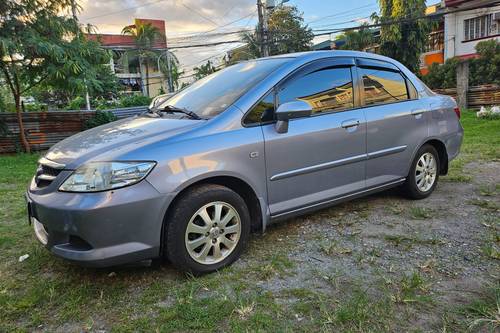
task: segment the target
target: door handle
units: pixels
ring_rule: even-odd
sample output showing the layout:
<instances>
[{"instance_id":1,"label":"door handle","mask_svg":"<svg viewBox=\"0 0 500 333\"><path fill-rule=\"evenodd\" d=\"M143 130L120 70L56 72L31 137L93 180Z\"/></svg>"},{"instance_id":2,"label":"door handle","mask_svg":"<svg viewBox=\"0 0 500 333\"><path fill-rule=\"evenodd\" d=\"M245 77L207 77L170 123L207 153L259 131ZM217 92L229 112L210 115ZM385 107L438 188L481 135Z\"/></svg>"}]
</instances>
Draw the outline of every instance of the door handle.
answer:
<instances>
[{"instance_id":1,"label":"door handle","mask_svg":"<svg viewBox=\"0 0 500 333\"><path fill-rule=\"evenodd\" d=\"M415 109L411 111L411 114L415 116L423 114L426 111L423 109Z\"/></svg>"},{"instance_id":2,"label":"door handle","mask_svg":"<svg viewBox=\"0 0 500 333\"><path fill-rule=\"evenodd\" d=\"M341 127L346 129L349 128L358 126L360 123L361 122L357 119L351 119L344 121L341 123Z\"/></svg>"}]
</instances>

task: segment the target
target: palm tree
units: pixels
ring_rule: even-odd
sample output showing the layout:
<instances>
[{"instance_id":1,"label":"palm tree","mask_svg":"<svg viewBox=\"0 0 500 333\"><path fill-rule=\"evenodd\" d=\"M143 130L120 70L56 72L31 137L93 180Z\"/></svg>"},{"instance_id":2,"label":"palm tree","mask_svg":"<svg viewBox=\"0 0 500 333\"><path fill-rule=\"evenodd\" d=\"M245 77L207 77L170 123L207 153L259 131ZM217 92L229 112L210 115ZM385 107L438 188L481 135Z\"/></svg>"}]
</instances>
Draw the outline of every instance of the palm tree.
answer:
<instances>
[{"instance_id":1,"label":"palm tree","mask_svg":"<svg viewBox=\"0 0 500 333\"><path fill-rule=\"evenodd\" d=\"M122 34L126 35L133 36L136 48L137 49L127 52L131 55L139 57L139 65L142 77L142 64L144 65L146 73L145 72L146 82L146 93L149 97L149 65L151 60L157 58L158 52L153 49L154 44L162 35L160 31L150 23L138 23L138 24L125 27L122 31Z\"/></svg>"},{"instance_id":2,"label":"palm tree","mask_svg":"<svg viewBox=\"0 0 500 333\"><path fill-rule=\"evenodd\" d=\"M198 67L194 67L193 70L195 72L194 75L195 79L198 80L213 73L217 71L216 66L215 68L210 60L208 60L206 64L203 64Z\"/></svg>"},{"instance_id":3,"label":"palm tree","mask_svg":"<svg viewBox=\"0 0 500 333\"><path fill-rule=\"evenodd\" d=\"M356 50L363 51L374 44L374 40L373 33L369 28L362 28L356 31L347 31L345 34L345 39L346 43L343 45L342 49Z\"/></svg>"},{"instance_id":4,"label":"palm tree","mask_svg":"<svg viewBox=\"0 0 500 333\"><path fill-rule=\"evenodd\" d=\"M161 58L160 66L160 70L167 78L170 75L174 91L179 88L179 81L181 77L184 73L184 71L180 71L179 66L180 68L180 63L176 55L170 51L166 51L167 56ZM170 74L169 72L167 61L168 56L170 63Z\"/></svg>"}]
</instances>

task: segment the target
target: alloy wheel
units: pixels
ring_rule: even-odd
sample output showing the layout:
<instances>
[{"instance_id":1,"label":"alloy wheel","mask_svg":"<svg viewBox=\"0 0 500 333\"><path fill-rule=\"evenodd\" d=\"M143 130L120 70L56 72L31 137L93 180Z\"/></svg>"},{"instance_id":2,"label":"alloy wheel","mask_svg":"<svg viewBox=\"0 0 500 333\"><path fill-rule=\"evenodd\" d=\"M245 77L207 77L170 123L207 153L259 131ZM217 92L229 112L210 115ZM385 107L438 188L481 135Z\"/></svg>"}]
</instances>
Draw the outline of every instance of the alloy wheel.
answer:
<instances>
[{"instance_id":1,"label":"alloy wheel","mask_svg":"<svg viewBox=\"0 0 500 333\"><path fill-rule=\"evenodd\" d=\"M415 177L417 188L422 192L426 192L430 190L434 184L437 174L437 165L435 157L430 153L426 151L419 159L416 166L415 171Z\"/></svg>"},{"instance_id":2,"label":"alloy wheel","mask_svg":"<svg viewBox=\"0 0 500 333\"><path fill-rule=\"evenodd\" d=\"M209 203L200 208L191 218L187 226L185 234L185 246L191 258L197 262L206 265L218 263L226 258L233 252L237 245L241 235L241 222L240 217L236 209L228 203L218 201Z\"/></svg>"}]
</instances>

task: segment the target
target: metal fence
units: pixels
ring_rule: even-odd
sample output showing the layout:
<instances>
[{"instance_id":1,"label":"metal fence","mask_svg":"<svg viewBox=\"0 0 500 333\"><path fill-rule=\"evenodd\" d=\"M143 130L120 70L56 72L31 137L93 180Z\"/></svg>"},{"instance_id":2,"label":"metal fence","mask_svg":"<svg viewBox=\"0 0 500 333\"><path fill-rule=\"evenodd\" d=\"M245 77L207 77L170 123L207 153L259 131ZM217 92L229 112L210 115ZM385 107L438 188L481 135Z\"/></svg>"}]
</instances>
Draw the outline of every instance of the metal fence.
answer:
<instances>
[{"instance_id":1,"label":"metal fence","mask_svg":"<svg viewBox=\"0 0 500 333\"><path fill-rule=\"evenodd\" d=\"M49 149L54 144L66 138L83 130L86 121L95 115L95 111L51 111L47 112L28 112L22 113L23 121L27 138L33 151L37 151ZM19 137L19 130L16 113L0 113L0 125L3 129L3 132L0 128L0 153L11 153L23 150ZM106 110L113 113L120 119L136 115L141 113L147 110L147 106L135 107Z\"/></svg>"}]
</instances>

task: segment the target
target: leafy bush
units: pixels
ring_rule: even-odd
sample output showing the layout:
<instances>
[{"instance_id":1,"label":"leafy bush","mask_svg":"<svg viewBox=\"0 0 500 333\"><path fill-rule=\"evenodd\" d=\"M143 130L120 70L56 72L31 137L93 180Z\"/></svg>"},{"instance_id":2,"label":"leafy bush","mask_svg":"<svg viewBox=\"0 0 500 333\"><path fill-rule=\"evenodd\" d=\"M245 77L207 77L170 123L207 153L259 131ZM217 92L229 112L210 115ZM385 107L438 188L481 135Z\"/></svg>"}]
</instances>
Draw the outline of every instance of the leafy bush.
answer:
<instances>
[{"instance_id":1,"label":"leafy bush","mask_svg":"<svg viewBox=\"0 0 500 333\"><path fill-rule=\"evenodd\" d=\"M80 96L76 97L68 103L67 107L65 108L68 110L81 110L85 109L86 105L86 102L84 98Z\"/></svg>"},{"instance_id":2,"label":"leafy bush","mask_svg":"<svg viewBox=\"0 0 500 333\"><path fill-rule=\"evenodd\" d=\"M101 98L96 98L92 103L96 110L100 110L113 109L121 107L120 101L115 99L109 100Z\"/></svg>"},{"instance_id":3,"label":"leafy bush","mask_svg":"<svg viewBox=\"0 0 500 333\"><path fill-rule=\"evenodd\" d=\"M96 114L91 118L85 122L84 127L85 129L89 129L95 127L115 121L118 119L112 112L106 111L96 111Z\"/></svg>"},{"instance_id":4,"label":"leafy bush","mask_svg":"<svg viewBox=\"0 0 500 333\"><path fill-rule=\"evenodd\" d=\"M441 88L449 88L456 87L456 70L459 60L455 58L452 58L447 60L444 64L433 63L429 68L429 71L427 75L421 76L422 81L428 86L432 89Z\"/></svg>"},{"instance_id":5,"label":"leafy bush","mask_svg":"<svg viewBox=\"0 0 500 333\"><path fill-rule=\"evenodd\" d=\"M139 95L132 95L130 96L126 96L121 98L120 101L120 106L123 107L127 107L142 106L149 105L151 101L151 98L147 96Z\"/></svg>"},{"instance_id":6,"label":"leafy bush","mask_svg":"<svg viewBox=\"0 0 500 333\"><path fill-rule=\"evenodd\" d=\"M38 103L30 103L24 105L24 111L27 112L39 112L46 111L48 110L48 106L46 104Z\"/></svg>"},{"instance_id":7,"label":"leafy bush","mask_svg":"<svg viewBox=\"0 0 500 333\"><path fill-rule=\"evenodd\" d=\"M480 57L470 62L470 85L493 84L500 84L500 42L493 40L486 41L482 41L476 45L476 50Z\"/></svg>"}]
</instances>

